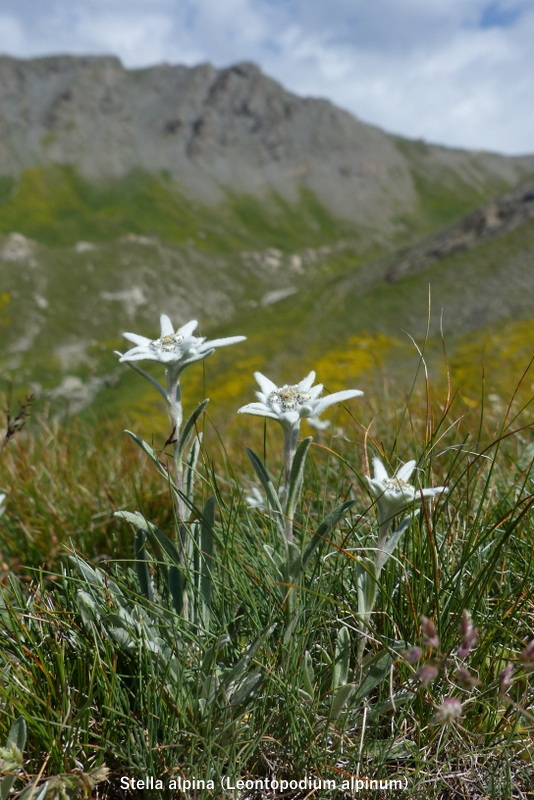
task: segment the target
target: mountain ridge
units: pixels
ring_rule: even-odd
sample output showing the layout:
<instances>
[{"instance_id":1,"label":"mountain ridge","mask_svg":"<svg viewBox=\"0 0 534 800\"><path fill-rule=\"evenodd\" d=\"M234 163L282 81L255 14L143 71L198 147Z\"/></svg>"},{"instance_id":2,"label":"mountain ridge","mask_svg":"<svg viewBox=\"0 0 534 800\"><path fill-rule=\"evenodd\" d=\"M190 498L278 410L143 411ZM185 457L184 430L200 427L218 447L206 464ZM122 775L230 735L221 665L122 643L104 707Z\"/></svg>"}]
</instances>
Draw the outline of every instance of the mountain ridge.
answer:
<instances>
[{"instance_id":1,"label":"mountain ridge","mask_svg":"<svg viewBox=\"0 0 534 800\"><path fill-rule=\"evenodd\" d=\"M0 173L17 177L25 169L53 164L75 167L87 180L119 179L135 169L171 175L188 195L213 204L224 200L226 188L260 197L274 191L293 204L298 198L299 186L312 191L329 210L363 225L395 230L394 215L417 204L418 194L411 161L428 174L445 169L476 188L491 176L504 189L534 169L534 157L512 157L489 153L476 153L402 140L363 122L326 100L297 97L247 62L219 70L208 64L191 67L164 65L127 71L115 56L53 56L25 61L3 56L0 61Z\"/></svg>"}]
</instances>

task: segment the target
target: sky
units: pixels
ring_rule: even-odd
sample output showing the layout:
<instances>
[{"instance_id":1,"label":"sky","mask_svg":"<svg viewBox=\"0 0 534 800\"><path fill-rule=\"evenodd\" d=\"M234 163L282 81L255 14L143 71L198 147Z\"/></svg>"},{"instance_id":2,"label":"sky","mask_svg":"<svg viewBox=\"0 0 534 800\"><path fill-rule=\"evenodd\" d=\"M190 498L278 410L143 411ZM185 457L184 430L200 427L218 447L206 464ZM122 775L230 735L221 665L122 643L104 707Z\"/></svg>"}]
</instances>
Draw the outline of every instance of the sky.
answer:
<instances>
[{"instance_id":1,"label":"sky","mask_svg":"<svg viewBox=\"0 0 534 800\"><path fill-rule=\"evenodd\" d=\"M119 57L126 68L144 67L163 62L192 66L207 61L220 68L242 61L253 61L267 74L298 95L326 98L366 122L409 138L473 150L490 150L508 154L534 153L534 0L282 0L0 0L0 53L22 58L59 54L112 54Z\"/></svg>"}]
</instances>

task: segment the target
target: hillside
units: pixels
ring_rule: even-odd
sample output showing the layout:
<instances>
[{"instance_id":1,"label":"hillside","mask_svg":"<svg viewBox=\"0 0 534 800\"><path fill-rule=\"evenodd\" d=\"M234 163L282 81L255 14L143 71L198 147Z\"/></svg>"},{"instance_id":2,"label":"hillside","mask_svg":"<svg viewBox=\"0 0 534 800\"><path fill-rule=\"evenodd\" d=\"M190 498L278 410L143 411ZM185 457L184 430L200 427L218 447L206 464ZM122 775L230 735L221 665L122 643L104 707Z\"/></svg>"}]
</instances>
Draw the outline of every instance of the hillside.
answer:
<instances>
[{"instance_id":1,"label":"hillside","mask_svg":"<svg viewBox=\"0 0 534 800\"><path fill-rule=\"evenodd\" d=\"M534 157L517 158L447 149L388 135L322 100L295 97L248 63L217 71L208 64L193 68L165 65L129 72L114 58L60 56L29 61L0 57L0 322L4 343L0 367L21 386L30 386L54 405L68 396L75 411L95 397L109 409L120 371L111 351L122 346L120 331L133 330L156 336L159 311L167 312L178 322L198 316L202 333L239 332L250 338L240 358L249 375L258 365L275 370L312 368L312 358L336 365L355 341L358 354L368 353L378 335L390 337L383 358L405 329L420 337L426 325L428 284L433 288L432 334L439 328L439 308L445 308L445 326L453 337L484 331L487 326L531 319L532 183ZM351 361L355 374L373 365L373 357ZM224 356L217 367L221 383L227 382ZM250 391L245 374L232 392Z\"/></svg>"},{"instance_id":2,"label":"hillside","mask_svg":"<svg viewBox=\"0 0 534 800\"><path fill-rule=\"evenodd\" d=\"M257 348L268 330L275 343L285 336L284 352L269 351L269 363L278 374L287 374L289 364L302 364L300 371L316 367L331 390L340 389L347 381L347 376L384 379L385 374L400 386L410 387L419 358L411 337L425 351L429 375L445 386L445 373L448 368L453 383L464 395L474 401L481 374L485 372L486 390L507 399L533 355L534 329L534 271L534 181L530 181L484 205L455 224L410 246L368 261L322 281L314 288L302 293L298 307L289 298L264 310L261 331L251 342ZM534 376L530 370L519 394L528 401L534 394ZM448 365L444 358L442 338L448 353Z\"/></svg>"},{"instance_id":3,"label":"hillside","mask_svg":"<svg viewBox=\"0 0 534 800\"><path fill-rule=\"evenodd\" d=\"M0 58L0 175L16 177L28 169L50 165L70 166L88 180L108 181L123 178L136 170L170 177L188 195L215 205L225 199L227 191L264 197L274 193L291 202L297 202L302 187L311 191L328 210L357 224L394 231L399 223L394 217L405 216L416 209L421 193L433 182L441 182L441 192L484 192L491 182L496 187L514 183L534 166L533 158L509 158L492 154L467 152L405 141L364 123L326 101L294 96L247 62L220 71L207 64L192 68L164 65L142 70L125 70L116 58L59 56L27 61Z\"/></svg>"}]
</instances>

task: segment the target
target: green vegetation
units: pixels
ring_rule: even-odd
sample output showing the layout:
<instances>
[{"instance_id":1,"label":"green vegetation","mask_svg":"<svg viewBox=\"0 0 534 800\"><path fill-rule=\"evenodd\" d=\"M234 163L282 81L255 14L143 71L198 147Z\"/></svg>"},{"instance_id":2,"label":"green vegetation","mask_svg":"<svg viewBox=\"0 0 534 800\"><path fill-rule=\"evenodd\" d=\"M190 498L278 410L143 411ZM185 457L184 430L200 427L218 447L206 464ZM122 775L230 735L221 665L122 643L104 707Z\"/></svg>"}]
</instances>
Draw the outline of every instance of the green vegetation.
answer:
<instances>
[{"instance_id":1,"label":"green vegetation","mask_svg":"<svg viewBox=\"0 0 534 800\"><path fill-rule=\"evenodd\" d=\"M279 578L284 556L277 517L244 502L254 483L254 469L243 453L245 443L261 454L277 486L281 468L281 437L277 425L251 417L220 438L204 416L196 427L205 434L198 469L199 487L186 529L206 520L216 500L210 540L194 556L204 611L200 617L179 610L172 576L178 567L171 545L176 519L169 484L172 457L163 418L141 417L142 433L168 468L161 473L115 426L69 420L60 426L10 413L0 463L0 489L7 491L2 540L0 742L12 742L0 755L0 767L16 791L51 798L63 787L65 797L90 797L96 783L101 797L176 797L178 779L204 779L207 785L189 793L200 800L232 796L222 785L224 780L335 780L339 789L316 794L340 800L350 797L341 784L352 776L403 781L411 797L447 800L470 790L496 800L529 793L534 772L529 701L534 654L533 549L533 448L530 406L503 397L503 407L469 408L417 379L404 404L398 403L403 391L388 386L394 401L359 381L366 394L338 412L333 430L316 434L304 478L304 491L293 521L296 552L306 552L322 519L348 500L353 502L319 541L291 588ZM376 509L365 480L371 458L379 454L391 473L403 462L417 458L415 486L447 486L449 494L427 503L412 521L380 577L364 655L360 659L361 621L358 617L358 576L374 538ZM142 512L135 537L111 512L118 508ZM164 788L126 789L120 779L148 779L160 779ZM383 339L352 342L385 354L395 344ZM204 382L209 383L220 353L206 363ZM467 635L465 610L479 634Z\"/></svg>"},{"instance_id":2,"label":"green vegetation","mask_svg":"<svg viewBox=\"0 0 534 800\"><path fill-rule=\"evenodd\" d=\"M26 256L2 262L3 282L0 297L0 327L3 337L2 370L22 387L33 385L43 406L50 402L60 411L78 406L54 392L66 374L82 381L80 406L93 402L98 410L113 415L118 407L151 407L140 391L121 378L111 351L122 347L120 332L134 328L149 335L154 328L153 308L162 308L179 322L181 313L199 317L203 333L218 335L230 322L249 338L244 358L249 363L253 353L262 352L261 367L282 379L287 372L305 373L319 362L327 367L351 336L362 342L383 335L396 342L390 366L398 380L412 368L414 353L402 329L421 341L427 332L423 318L431 286L431 348L439 349L440 310L452 358L478 329L480 343L491 327L505 325L511 313L517 323L532 316L528 306L527 265L533 245L533 228L530 224L398 278L392 288L386 276L407 250L390 250L459 216L501 187L483 180L474 155L471 167L478 179L467 180L441 166L425 171L425 150L406 142L421 203L392 242L379 231L362 230L332 216L310 191L302 189L298 202L291 204L275 193L261 199L226 191L222 203L211 206L190 200L169 176L137 172L109 184L89 182L70 168L57 166L26 171L18 181L5 179L0 187L0 232L17 231L31 238ZM246 395L248 385L235 373L231 359L215 369L214 396L223 406L226 385L229 408ZM262 301L271 291L287 287L295 291L289 298L268 305ZM526 350L523 346L512 358L511 372L516 375ZM364 366L349 359L348 375L356 379ZM480 303L480 284L485 286L484 303ZM265 254L276 251L272 266ZM506 286L506 302L501 302L502 286ZM379 371L389 362L380 358Z\"/></svg>"},{"instance_id":3,"label":"green vegetation","mask_svg":"<svg viewBox=\"0 0 534 800\"><path fill-rule=\"evenodd\" d=\"M73 168L58 166L23 171L18 181L4 178L0 186L0 233L18 232L48 246L67 246L81 240L106 243L130 233L147 237L156 237L171 245L193 244L201 250L222 254L249 247L259 248L276 247L287 253L298 247L322 245L357 233L351 226L336 219L322 206L311 192L302 189L298 202L291 204L275 193L260 198L225 191L226 200L216 205L208 205L189 198L177 181L164 174L158 176L140 171L133 172L123 178L107 182L92 182L80 176Z\"/></svg>"},{"instance_id":4,"label":"green vegetation","mask_svg":"<svg viewBox=\"0 0 534 800\"><path fill-rule=\"evenodd\" d=\"M448 175L430 176L424 172L415 172L414 177L415 184L419 199L419 209L428 229L434 230L438 227L443 227L457 221L483 203L488 198L488 186L478 190L460 177ZM491 188L491 195L496 196L506 190L506 184L495 182Z\"/></svg>"},{"instance_id":5,"label":"green vegetation","mask_svg":"<svg viewBox=\"0 0 534 800\"><path fill-rule=\"evenodd\" d=\"M451 224L457 221L491 198L503 193L509 188L505 180L500 180L494 175L488 179L483 162L484 154L465 154L465 162L461 167L458 163L453 167L444 153L440 159L424 141L415 141L395 138L396 147L408 158L411 165L413 178L418 198L418 205L413 216L403 214L402 219L420 235Z\"/></svg>"}]
</instances>

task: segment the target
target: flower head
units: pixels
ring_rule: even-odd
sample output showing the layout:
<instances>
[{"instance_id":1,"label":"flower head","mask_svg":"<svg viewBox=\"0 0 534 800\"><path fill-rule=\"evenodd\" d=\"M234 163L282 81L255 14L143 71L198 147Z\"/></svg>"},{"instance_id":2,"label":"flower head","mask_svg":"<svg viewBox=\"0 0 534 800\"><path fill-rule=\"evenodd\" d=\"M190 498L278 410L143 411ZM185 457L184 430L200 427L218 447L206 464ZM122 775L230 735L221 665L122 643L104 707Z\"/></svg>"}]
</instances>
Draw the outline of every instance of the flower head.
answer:
<instances>
[{"instance_id":1,"label":"flower head","mask_svg":"<svg viewBox=\"0 0 534 800\"><path fill-rule=\"evenodd\" d=\"M412 460L400 466L392 477L389 476L381 460L375 456L373 460L374 477L365 476L370 488L377 501L380 517L382 521L388 520L409 506L448 491L447 487L440 487L420 489L413 486L408 482L416 466L416 462Z\"/></svg>"},{"instance_id":2,"label":"flower head","mask_svg":"<svg viewBox=\"0 0 534 800\"><path fill-rule=\"evenodd\" d=\"M424 664L416 671L416 678L420 681L423 686L427 686L434 681L438 677L439 673L438 667L434 664Z\"/></svg>"},{"instance_id":3,"label":"flower head","mask_svg":"<svg viewBox=\"0 0 534 800\"><path fill-rule=\"evenodd\" d=\"M501 672L499 675L499 690L501 694L505 694L512 683L512 678L514 671L514 667L512 664L508 664Z\"/></svg>"},{"instance_id":4,"label":"flower head","mask_svg":"<svg viewBox=\"0 0 534 800\"><path fill-rule=\"evenodd\" d=\"M459 699L452 697L447 697L440 705L436 707L436 711L432 721L435 724L449 725L459 720L462 715L462 704Z\"/></svg>"},{"instance_id":5,"label":"flower head","mask_svg":"<svg viewBox=\"0 0 534 800\"><path fill-rule=\"evenodd\" d=\"M237 413L246 413L275 419L283 426L290 429L298 428L301 418L312 418L315 424L317 419L330 405L364 394L358 390L346 390L334 393L322 398L320 396L323 390L323 384L312 385L315 378L315 372L311 371L299 384L278 386L260 372L256 372L254 376L260 387L261 391L256 392L258 402L248 404L239 409Z\"/></svg>"},{"instance_id":6,"label":"flower head","mask_svg":"<svg viewBox=\"0 0 534 800\"><path fill-rule=\"evenodd\" d=\"M260 490L257 486L252 486L250 494L245 496L245 501L247 506L252 509L263 510L266 508L266 503L264 498Z\"/></svg>"},{"instance_id":7,"label":"flower head","mask_svg":"<svg viewBox=\"0 0 534 800\"><path fill-rule=\"evenodd\" d=\"M416 646L412 646L404 651L402 655L407 663L411 665L415 664L420 659L422 655L422 651L420 647Z\"/></svg>"},{"instance_id":8,"label":"flower head","mask_svg":"<svg viewBox=\"0 0 534 800\"><path fill-rule=\"evenodd\" d=\"M534 639L528 643L524 649L519 655L519 659L522 665L525 672L530 672L534 671Z\"/></svg>"},{"instance_id":9,"label":"flower head","mask_svg":"<svg viewBox=\"0 0 534 800\"><path fill-rule=\"evenodd\" d=\"M464 667L458 667L455 671L454 675L456 680L463 688L467 689L471 689L478 685L479 681L469 670Z\"/></svg>"},{"instance_id":10,"label":"flower head","mask_svg":"<svg viewBox=\"0 0 534 800\"><path fill-rule=\"evenodd\" d=\"M127 332L123 334L125 338L132 342L135 346L123 354L119 354L121 362L132 362L142 360L150 360L159 362L169 366L174 366L178 372L190 364L202 360L212 353L217 347L229 345L245 340L244 335L206 341L205 337L194 336L193 332L199 323L193 319L175 331L171 321L166 314L160 316L161 334L159 338L152 340L146 337L133 333Z\"/></svg>"},{"instance_id":11,"label":"flower head","mask_svg":"<svg viewBox=\"0 0 534 800\"><path fill-rule=\"evenodd\" d=\"M421 624L422 634L421 639L424 645L433 648L439 647L440 643L440 639L433 621L424 615L421 615Z\"/></svg>"},{"instance_id":12,"label":"flower head","mask_svg":"<svg viewBox=\"0 0 534 800\"><path fill-rule=\"evenodd\" d=\"M478 638L478 630L473 625L469 612L465 608L462 613L460 625L460 631L462 635L462 641L457 653L460 658L463 658L468 655L475 646Z\"/></svg>"}]
</instances>

